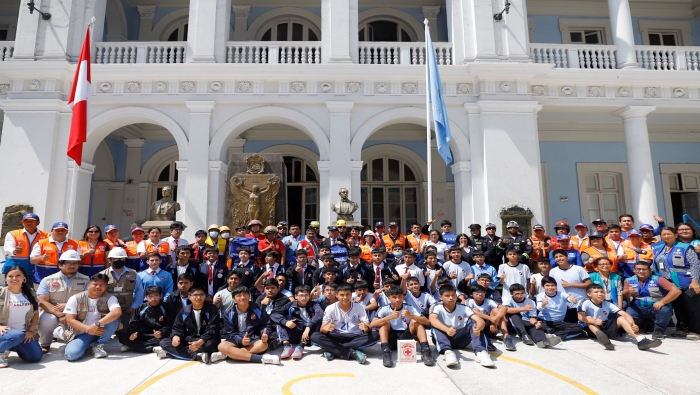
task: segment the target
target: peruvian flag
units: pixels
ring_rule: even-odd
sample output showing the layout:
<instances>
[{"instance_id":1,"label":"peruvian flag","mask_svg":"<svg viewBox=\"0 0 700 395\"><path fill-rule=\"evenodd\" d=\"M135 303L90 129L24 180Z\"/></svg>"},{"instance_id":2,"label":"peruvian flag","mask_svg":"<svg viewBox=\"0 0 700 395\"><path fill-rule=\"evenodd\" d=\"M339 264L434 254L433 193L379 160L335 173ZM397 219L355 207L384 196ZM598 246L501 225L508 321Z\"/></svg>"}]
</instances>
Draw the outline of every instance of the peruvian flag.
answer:
<instances>
[{"instance_id":1,"label":"peruvian flag","mask_svg":"<svg viewBox=\"0 0 700 395\"><path fill-rule=\"evenodd\" d=\"M89 105L89 100L91 92L90 51L90 27L88 26L77 67L75 73L68 103L73 112L69 138L67 151L67 155L75 161L79 167L82 161L82 149L87 137L87 132Z\"/></svg>"}]
</instances>

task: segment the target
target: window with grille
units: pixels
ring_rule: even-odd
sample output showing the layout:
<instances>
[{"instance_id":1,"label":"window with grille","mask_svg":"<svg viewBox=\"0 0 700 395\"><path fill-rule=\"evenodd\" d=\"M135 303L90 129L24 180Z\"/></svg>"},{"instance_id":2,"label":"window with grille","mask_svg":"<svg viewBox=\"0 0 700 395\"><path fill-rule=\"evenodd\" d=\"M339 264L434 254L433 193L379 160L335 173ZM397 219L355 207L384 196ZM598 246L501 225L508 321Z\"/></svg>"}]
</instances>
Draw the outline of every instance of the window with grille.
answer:
<instances>
[{"instance_id":1,"label":"window with grille","mask_svg":"<svg viewBox=\"0 0 700 395\"><path fill-rule=\"evenodd\" d=\"M580 44L605 44L603 30L599 29L580 29L575 30L569 30L570 39L571 43Z\"/></svg>"},{"instance_id":2,"label":"window with grille","mask_svg":"<svg viewBox=\"0 0 700 395\"><path fill-rule=\"evenodd\" d=\"M286 169L287 195L287 219L289 224L298 224L305 230L311 221L319 220L319 183L317 174L313 167L303 159L291 156L284 156L283 158Z\"/></svg>"},{"instance_id":3,"label":"window with grille","mask_svg":"<svg viewBox=\"0 0 700 395\"><path fill-rule=\"evenodd\" d=\"M365 162L361 172L361 192L362 224L373 224L378 221L387 222L396 221L402 234L406 232L408 226L414 222L419 222L420 202L419 196L420 184L415 171L401 159L390 157L380 157Z\"/></svg>"},{"instance_id":4,"label":"window with grille","mask_svg":"<svg viewBox=\"0 0 700 395\"><path fill-rule=\"evenodd\" d=\"M619 215L623 212L623 199L621 187L621 174L617 173L604 173L586 173L585 178L586 195L588 214L588 219L593 220L599 218L605 219L608 224L613 223L617 223Z\"/></svg>"},{"instance_id":5,"label":"window with grille","mask_svg":"<svg viewBox=\"0 0 700 395\"><path fill-rule=\"evenodd\" d=\"M649 41L649 45L660 46L680 46L680 36L678 32L666 32L658 31L656 32L650 32L648 35Z\"/></svg>"},{"instance_id":6,"label":"window with grille","mask_svg":"<svg viewBox=\"0 0 700 395\"><path fill-rule=\"evenodd\" d=\"M408 32L408 28L396 22L385 20L378 20L359 25L361 26L358 35L358 41L377 42L411 42L415 41Z\"/></svg>"}]
</instances>

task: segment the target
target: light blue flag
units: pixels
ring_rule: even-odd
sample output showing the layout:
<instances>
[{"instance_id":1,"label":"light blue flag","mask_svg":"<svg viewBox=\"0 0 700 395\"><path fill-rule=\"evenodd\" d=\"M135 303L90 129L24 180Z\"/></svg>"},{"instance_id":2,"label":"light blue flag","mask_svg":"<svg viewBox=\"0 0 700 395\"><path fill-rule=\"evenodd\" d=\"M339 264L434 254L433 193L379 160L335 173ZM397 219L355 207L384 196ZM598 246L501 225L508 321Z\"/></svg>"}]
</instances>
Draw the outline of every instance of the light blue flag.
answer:
<instances>
[{"instance_id":1,"label":"light blue flag","mask_svg":"<svg viewBox=\"0 0 700 395\"><path fill-rule=\"evenodd\" d=\"M428 81L429 85L429 96L432 108L432 112L438 152L447 165L452 162L452 157L448 142L452 139L449 126L449 122L442 92L442 86L437 64L435 49L434 49L429 30L426 28L427 54Z\"/></svg>"}]
</instances>

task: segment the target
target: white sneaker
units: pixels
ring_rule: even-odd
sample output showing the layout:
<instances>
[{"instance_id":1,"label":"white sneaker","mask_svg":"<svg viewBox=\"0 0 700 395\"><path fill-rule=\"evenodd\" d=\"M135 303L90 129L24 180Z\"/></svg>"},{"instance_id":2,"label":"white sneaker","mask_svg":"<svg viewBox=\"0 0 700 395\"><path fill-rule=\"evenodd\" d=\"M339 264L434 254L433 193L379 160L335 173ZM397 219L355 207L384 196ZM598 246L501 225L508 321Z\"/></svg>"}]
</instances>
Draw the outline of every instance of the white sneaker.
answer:
<instances>
[{"instance_id":1,"label":"white sneaker","mask_svg":"<svg viewBox=\"0 0 700 395\"><path fill-rule=\"evenodd\" d=\"M224 354L220 352L215 352L211 354L210 359L210 363L214 363L219 361L227 359L227 356Z\"/></svg>"},{"instance_id":2,"label":"white sneaker","mask_svg":"<svg viewBox=\"0 0 700 395\"><path fill-rule=\"evenodd\" d=\"M504 337L503 333L499 332L498 333L497 331L496 336L499 340L503 340L504 338Z\"/></svg>"},{"instance_id":3,"label":"white sneaker","mask_svg":"<svg viewBox=\"0 0 700 395\"><path fill-rule=\"evenodd\" d=\"M456 354L451 350L446 350L444 354L445 358L445 362L448 367L457 365L458 364L458 360Z\"/></svg>"},{"instance_id":4,"label":"white sneaker","mask_svg":"<svg viewBox=\"0 0 700 395\"><path fill-rule=\"evenodd\" d=\"M152 352L154 353L158 353L163 349L159 346L155 346L152 348Z\"/></svg>"},{"instance_id":5,"label":"white sneaker","mask_svg":"<svg viewBox=\"0 0 700 395\"><path fill-rule=\"evenodd\" d=\"M208 364L210 363L210 355L207 353L199 353L197 356L203 363Z\"/></svg>"},{"instance_id":6,"label":"white sneaker","mask_svg":"<svg viewBox=\"0 0 700 395\"><path fill-rule=\"evenodd\" d=\"M7 357L4 355L8 352L5 352L4 354L0 356L0 368L4 368L8 367L9 363L8 365Z\"/></svg>"},{"instance_id":7,"label":"white sneaker","mask_svg":"<svg viewBox=\"0 0 700 395\"><path fill-rule=\"evenodd\" d=\"M94 358L104 358L108 356L108 353L104 350L104 346L103 344L100 344L93 346L92 350Z\"/></svg>"},{"instance_id":8,"label":"white sneaker","mask_svg":"<svg viewBox=\"0 0 700 395\"><path fill-rule=\"evenodd\" d=\"M163 359L168 357L168 353L164 350L160 349L162 350L157 351L157 356L159 359Z\"/></svg>"},{"instance_id":9,"label":"white sneaker","mask_svg":"<svg viewBox=\"0 0 700 395\"><path fill-rule=\"evenodd\" d=\"M270 354L263 354L261 358L261 362L264 364L269 364L278 365L280 364L280 360L279 356Z\"/></svg>"},{"instance_id":10,"label":"white sneaker","mask_svg":"<svg viewBox=\"0 0 700 395\"><path fill-rule=\"evenodd\" d=\"M64 334L64 329L62 325L58 325L54 330L53 333L53 337L60 341L64 342L65 341Z\"/></svg>"},{"instance_id":11,"label":"white sneaker","mask_svg":"<svg viewBox=\"0 0 700 395\"><path fill-rule=\"evenodd\" d=\"M11 351L10 350L6 350L3 354L4 358L7 359L8 359Z\"/></svg>"},{"instance_id":12,"label":"white sneaker","mask_svg":"<svg viewBox=\"0 0 700 395\"><path fill-rule=\"evenodd\" d=\"M490 356L487 351L483 350L476 354L476 362L480 363L482 366L487 367L493 367L495 366L495 362L491 360Z\"/></svg>"}]
</instances>

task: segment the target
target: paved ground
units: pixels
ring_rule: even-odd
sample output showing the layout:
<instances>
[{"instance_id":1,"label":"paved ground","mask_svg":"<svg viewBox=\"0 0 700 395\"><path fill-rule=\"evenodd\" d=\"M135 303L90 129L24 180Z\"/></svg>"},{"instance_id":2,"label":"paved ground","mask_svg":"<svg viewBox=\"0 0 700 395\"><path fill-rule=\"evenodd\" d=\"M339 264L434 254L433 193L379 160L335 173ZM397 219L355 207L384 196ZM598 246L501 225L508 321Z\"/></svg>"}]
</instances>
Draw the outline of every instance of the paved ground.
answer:
<instances>
[{"instance_id":1,"label":"paved ground","mask_svg":"<svg viewBox=\"0 0 700 395\"><path fill-rule=\"evenodd\" d=\"M399 387L410 388L413 394L539 394L546 393L577 394L699 394L700 390L694 379L700 369L700 358L696 358L700 344L682 339L667 339L661 347L652 351L640 352L632 341L615 341L617 351L606 351L592 339L566 341L553 349L543 350L518 343L518 352L495 353L497 368L487 369L474 362L473 352L462 349L460 366L455 369L445 367L443 357L438 358L438 366L427 368L420 362L387 369L382 366L379 347L368 349L368 362L362 366L353 361L334 360L328 363L315 348L310 348L302 361L289 361L280 366L249 364L225 361L208 366L203 364L170 359L158 360L155 356L118 352L119 344L115 339L107 347L111 357L97 361L90 356L70 364L62 359L63 345L54 343L51 351L39 364L25 364L13 353L10 357L10 368L0 370L3 394L91 393L108 394L203 394L206 390L213 394L244 388L247 393L273 394L341 393L346 394L394 394Z\"/></svg>"}]
</instances>

